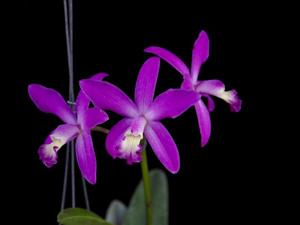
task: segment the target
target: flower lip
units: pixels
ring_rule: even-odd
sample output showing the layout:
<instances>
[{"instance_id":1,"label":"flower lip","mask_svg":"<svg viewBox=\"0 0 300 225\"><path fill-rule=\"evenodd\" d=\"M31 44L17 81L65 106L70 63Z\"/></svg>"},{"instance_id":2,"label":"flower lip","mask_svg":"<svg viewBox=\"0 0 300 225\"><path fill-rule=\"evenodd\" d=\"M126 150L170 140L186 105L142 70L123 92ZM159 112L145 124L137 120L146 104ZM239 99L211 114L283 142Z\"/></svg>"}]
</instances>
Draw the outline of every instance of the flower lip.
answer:
<instances>
[{"instance_id":1,"label":"flower lip","mask_svg":"<svg viewBox=\"0 0 300 225\"><path fill-rule=\"evenodd\" d=\"M126 159L128 164L136 163L141 161L141 155L142 147L141 142L144 136L143 134L147 123L147 120L142 116L132 121L132 123L129 128L125 131L123 137L117 145L116 147L117 153L116 157Z\"/></svg>"},{"instance_id":2,"label":"flower lip","mask_svg":"<svg viewBox=\"0 0 300 225\"><path fill-rule=\"evenodd\" d=\"M64 143L61 139L56 139L55 137L51 137L51 134L47 139L45 144L41 145L38 151L40 160L44 163L45 166L49 168L56 164L58 156L57 157L57 152L61 147Z\"/></svg>"},{"instance_id":3,"label":"flower lip","mask_svg":"<svg viewBox=\"0 0 300 225\"><path fill-rule=\"evenodd\" d=\"M43 145L41 145L38 151L39 157L42 162L48 167L52 167L53 165L57 163L57 153L61 148L64 144L78 136L80 130L77 125L72 125L64 124L59 126L46 138L46 139Z\"/></svg>"},{"instance_id":4,"label":"flower lip","mask_svg":"<svg viewBox=\"0 0 300 225\"><path fill-rule=\"evenodd\" d=\"M117 157L126 159L128 164L130 164L137 163L141 161L141 155L142 147L140 143L142 139L142 136L140 135L134 135L130 132L126 132L121 142L117 147L118 152Z\"/></svg>"},{"instance_id":5,"label":"flower lip","mask_svg":"<svg viewBox=\"0 0 300 225\"><path fill-rule=\"evenodd\" d=\"M240 99L236 90L230 90L232 91L228 91L223 94L223 99L230 104L230 108L231 112L239 112L241 110L242 100Z\"/></svg>"}]
</instances>

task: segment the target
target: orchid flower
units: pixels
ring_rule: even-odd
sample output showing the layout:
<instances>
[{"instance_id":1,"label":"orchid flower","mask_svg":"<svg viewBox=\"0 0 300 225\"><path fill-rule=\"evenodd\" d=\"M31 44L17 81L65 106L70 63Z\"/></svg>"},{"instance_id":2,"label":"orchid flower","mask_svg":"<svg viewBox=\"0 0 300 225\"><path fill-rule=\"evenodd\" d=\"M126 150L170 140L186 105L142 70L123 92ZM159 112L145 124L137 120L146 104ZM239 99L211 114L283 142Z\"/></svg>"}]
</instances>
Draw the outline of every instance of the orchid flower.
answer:
<instances>
[{"instance_id":1,"label":"orchid flower","mask_svg":"<svg viewBox=\"0 0 300 225\"><path fill-rule=\"evenodd\" d=\"M219 80L207 80L203 81L198 80L198 76L202 65L209 57L209 39L205 31L201 31L199 36L194 45L192 56L192 63L191 70L189 70L185 63L175 55L169 51L165 49L158 47L150 47L145 49L145 52L151 53L156 55L163 59L175 68L183 77L183 82L181 88L185 90L192 90L199 94L200 98L198 102L195 105L201 137L201 145L202 147L206 145L210 137L211 131L211 122L209 112L213 111L215 107L214 101L211 97L211 95L222 99L230 104L231 111L236 112L240 111L242 102L239 98L236 90L225 91L225 85ZM202 98L206 98L208 102L207 107L203 102Z\"/></svg>"},{"instance_id":2,"label":"orchid flower","mask_svg":"<svg viewBox=\"0 0 300 225\"><path fill-rule=\"evenodd\" d=\"M174 118L180 115L197 102L200 97L195 92L191 91L176 89L170 89L160 95L153 100L159 69L160 61L159 57L152 57L145 62L139 72L135 88L135 100L134 102L122 91L117 87L107 82L101 81L83 80L79 83L81 88L95 105L102 109L112 111L124 117L123 119L113 126L108 135L106 141L106 147L109 154L114 158L126 159L128 164L138 163L142 160L141 153L142 150L141 141L144 137L149 143L160 162L172 173L177 173L180 167L180 161L177 147L173 139L168 131L160 121L165 118Z\"/></svg>"},{"instance_id":3,"label":"orchid flower","mask_svg":"<svg viewBox=\"0 0 300 225\"><path fill-rule=\"evenodd\" d=\"M75 103L76 109L76 113L72 112L72 110L67 104L61 95L56 91L38 84L30 84L28 87L29 96L37 107L37 108L46 113L52 113L61 119L65 124L60 125L48 135L43 145L41 145L38 151L40 159L46 167L51 167L57 163L57 153L64 144L76 138L76 143L75 147L76 151L76 156L79 167L83 176L89 183L94 184L96 183L96 169L97 165L91 134L91 129L97 125L103 123L108 120L107 114L103 111L94 107L89 109L89 104L90 102L83 92L80 91ZM107 74L101 73L92 77L91 80L101 80L108 75Z\"/></svg>"}]
</instances>

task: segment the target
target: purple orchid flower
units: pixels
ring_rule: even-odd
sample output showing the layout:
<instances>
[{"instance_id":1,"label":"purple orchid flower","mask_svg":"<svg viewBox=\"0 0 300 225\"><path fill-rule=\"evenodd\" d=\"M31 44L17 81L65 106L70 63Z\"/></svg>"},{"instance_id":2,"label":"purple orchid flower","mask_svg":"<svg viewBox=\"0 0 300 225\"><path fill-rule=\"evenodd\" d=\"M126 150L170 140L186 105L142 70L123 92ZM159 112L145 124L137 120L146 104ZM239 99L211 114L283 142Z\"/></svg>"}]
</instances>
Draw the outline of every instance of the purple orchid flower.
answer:
<instances>
[{"instance_id":1,"label":"purple orchid flower","mask_svg":"<svg viewBox=\"0 0 300 225\"><path fill-rule=\"evenodd\" d=\"M122 91L117 87L107 82L99 81L84 80L80 82L80 87L95 105L105 110L110 110L120 115L126 117L111 128L106 140L106 147L109 154L114 158L119 158L126 159L128 164L136 163L141 161L141 140L145 137L151 146L154 152L162 164L172 173L177 173L180 167L179 153L176 144L168 131L160 121L165 118L174 118L180 115L199 100L199 95L192 91L176 89L170 89L160 95L153 100L160 63L160 59L156 57L152 57L145 62L140 71L137 80L135 90L135 103Z\"/></svg>"},{"instance_id":2,"label":"purple orchid flower","mask_svg":"<svg viewBox=\"0 0 300 225\"><path fill-rule=\"evenodd\" d=\"M175 55L169 51L165 49L158 47L150 47L145 49L145 52L151 53L156 55L163 59L175 68L183 77L183 82L180 88L187 90L192 90L198 93L201 97L195 105L201 136L201 145L202 147L206 145L210 137L211 131L211 122L209 112L212 112L214 110L215 106L214 102L210 95L218 97L230 104L231 111L236 112L240 111L242 102L239 98L236 90L225 91L225 85L219 80L213 80L199 81L198 78L201 66L209 57L209 39L205 31L201 31L199 36L194 45L192 56L192 63L191 70L189 70L185 63L181 60ZM202 100L202 97L206 98L208 102L208 106L205 105Z\"/></svg>"},{"instance_id":3,"label":"purple orchid flower","mask_svg":"<svg viewBox=\"0 0 300 225\"><path fill-rule=\"evenodd\" d=\"M76 143L75 147L76 151L76 156L79 167L83 176L89 183L94 184L96 183L96 170L97 165L91 134L91 129L97 125L103 123L108 120L107 114L103 111L94 107L89 109L89 100L81 90L76 100L76 114L72 112L71 108L67 104L61 95L56 91L38 84L30 84L28 87L29 96L37 107L44 112L53 114L60 118L65 123L57 127L46 139L43 145L41 145L38 151L40 159L44 164L45 166L50 167L57 163L57 152L66 143L76 138ZM91 78L91 80L102 80L108 74L100 73Z\"/></svg>"}]
</instances>

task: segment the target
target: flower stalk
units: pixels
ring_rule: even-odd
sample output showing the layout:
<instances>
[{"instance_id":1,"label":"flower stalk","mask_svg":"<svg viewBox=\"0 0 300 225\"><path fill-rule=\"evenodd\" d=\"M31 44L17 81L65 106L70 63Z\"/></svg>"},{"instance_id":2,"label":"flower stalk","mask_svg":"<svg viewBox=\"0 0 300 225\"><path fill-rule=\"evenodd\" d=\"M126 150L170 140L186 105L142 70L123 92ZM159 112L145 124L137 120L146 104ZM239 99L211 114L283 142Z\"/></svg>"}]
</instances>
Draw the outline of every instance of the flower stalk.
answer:
<instances>
[{"instance_id":1,"label":"flower stalk","mask_svg":"<svg viewBox=\"0 0 300 225\"><path fill-rule=\"evenodd\" d=\"M97 126L95 127L91 130L99 132L106 134L110 133L109 132L109 129L104 128L104 127Z\"/></svg>"},{"instance_id":2,"label":"flower stalk","mask_svg":"<svg viewBox=\"0 0 300 225\"><path fill-rule=\"evenodd\" d=\"M151 183L149 177L149 172L148 165L146 148L147 144L147 142L144 138L143 143L142 156L142 160L141 165L143 179L144 189L145 200L146 214L147 225L152 225L153 217L152 200L151 187Z\"/></svg>"}]
</instances>

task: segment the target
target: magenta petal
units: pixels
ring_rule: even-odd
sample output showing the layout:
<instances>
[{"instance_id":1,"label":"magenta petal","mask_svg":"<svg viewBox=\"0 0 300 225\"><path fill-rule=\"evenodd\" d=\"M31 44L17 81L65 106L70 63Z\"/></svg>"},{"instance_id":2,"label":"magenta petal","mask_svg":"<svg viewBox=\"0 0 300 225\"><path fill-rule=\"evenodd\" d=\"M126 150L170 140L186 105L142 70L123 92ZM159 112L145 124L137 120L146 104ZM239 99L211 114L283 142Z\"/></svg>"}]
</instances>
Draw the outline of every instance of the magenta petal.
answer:
<instances>
[{"instance_id":1,"label":"magenta petal","mask_svg":"<svg viewBox=\"0 0 300 225\"><path fill-rule=\"evenodd\" d=\"M88 109L90 101L86 95L85 95L83 91L80 91L77 97L76 101L76 105L77 117L78 121L82 122L82 117L86 110ZM99 81L103 79L109 75L105 73L99 73L95 75L94 75L88 79L90 80Z\"/></svg>"},{"instance_id":2,"label":"magenta petal","mask_svg":"<svg viewBox=\"0 0 300 225\"><path fill-rule=\"evenodd\" d=\"M167 62L175 68L179 73L183 75L184 78L189 77L190 77L190 73L188 68L184 62L175 55L169 51L165 49L158 47L149 47L144 50L145 52L154 54L158 56Z\"/></svg>"},{"instance_id":3,"label":"magenta petal","mask_svg":"<svg viewBox=\"0 0 300 225\"><path fill-rule=\"evenodd\" d=\"M152 121L146 126L145 133L146 138L153 150L156 155L162 164L172 173L177 173L179 170L180 166L180 162L179 153L176 145L173 139L168 131L164 126L164 125L159 122Z\"/></svg>"},{"instance_id":4,"label":"magenta petal","mask_svg":"<svg viewBox=\"0 0 300 225\"><path fill-rule=\"evenodd\" d=\"M239 112L241 110L242 100L240 99L236 90L230 90L232 91L227 91L227 97L225 101L226 101L230 104L230 108L231 112Z\"/></svg>"},{"instance_id":5,"label":"magenta petal","mask_svg":"<svg viewBox=\"0 0 300 225\"><path fill-rule=\"evenodd\" d=\"M208 59L209 55L209 39L206 32L205 31L201 31L203 32L200 32L199 36L194 45L192 57L192 66L191 71L192 79L194 83L197 81L200 70L201 65Z\"/></svg>"},{"instance_id":6,"label":"magenta petal","mask_svg":"<svg viewBox=\"0 0 300 225\"><path fill-rule=\"evenodd\" d=\"M207 94L215 96L220 98L229 103L231 107L231 111L235 112L239 112L240 111L242 102L238 95L236 90L225 91L225 86L222 81L216 80L208 80L206 81L200 81L197 87L196 86L196 91L200 93L201 94Z\"/></svg>"},{"instance_id":7,"label":"magenta petal","mask_svg":"<svg viewBox=\"0 0 300 225\"><path fill-rule=\"evenodd\" d=\"M203 81L199 81L197 86L196 87L196 91L202 93L216 96L220 96L225 90L225 86L223 82L219 80L207 80Z\"/></svg>"},{"instance_id":8,"label":"magenta petal","mask_svg":"<svg viewBox=\"0 0 300 225\"><path fill-rule=\"evenodd\" d=\"M157 97L156 98L151 106L145 115L150 120L160 120L166 118L175 118L180 115L193 105L198 101L200 97L199 94L193 91L189 91L177 89L169 89L169 90L163 93Z\"/></svg>"},{"instance_id":9,"label":"magenta petal","mask_svg":"<svg viewBox=\"0 0 300 225\"><path fill-rule=\"evenodd\" d=\"M154 95L160 64L160 59L156 57L151 57L153 58L148 59L143 65L139 73L136 84L135 91L135 101L138 107L140 112L144 112L149 106L152 103Z\"/></svg>"},{"instance_id":10,"label":"magenta petal","mask_svg":"<svg viewBox=\"0 0 300 225\"><path fill-rule=\"evenodd\" d=\"M189 78L185 78L182 83L180 88L184 90L193 90L194 88L194 83L193 85L192 81L190 77Z\"/></svg>"},{"instance_id":11,"label":"magenta petal","mask_svg":"<svg viewBox=\"0 0 300 225\"><path fill-rule=\"evenodd\" d=\"M200 100L195 104L196 114L197 112L198 123L201 135L201 146L204 147L208 142L210 137L211 131L211 122L209 112L206 107L202 100Z\"/></svg>"},{"instance_id":12,"label":"magenta petal","mask_svg":"<svg viewBox=\"0 0 300 225\"><path fill-rule=\"evenodd\" d=\"M204 93L203 98L204 96L207 100L207 107L209 111L209 112L213 112L215 108L215 103L213 99L213 98L208 95L205 95Z\"/></svg>"},{"instance_id":13,"label":"magenta petal","mask_svg":"<svg viewBox=\"0 0 300 225\"><path fill-rule=\"evenodd\" d=\"M136 116L138 112L136 106L128 96L122 91L117 87L107 82L99 81L83 80L79 82L81 88L92 102L96 106L104 110L110 110L123 116L134 117Z\"/></svg>"},{"instance_id":14,"label":"magenta petal","mask_svg":"<svg viewBox=\"0 0 300 225\"><path fill-rule=\"evenodd\" d=\"M76 137L80 131L78 127L74 125L64 124L59 126L46 138L46 139L43 145L41 145L38 151L39 156L40 160L44 163L45 166L50 167L57 163L57 153L63 145L70 141Z\"/></svg>"},{"instance_id":15,"label":"magenta petal","mask_svg":"<svg viewBox=\"0 0 300 225\"><path fill-rule=\"evenodd\" d=\"M112 127L106 139L106 148L109 154L114 158L118 157L119 152L118 149L119 144L124 137L124 135L125 131L129 128L132 122L132 119L123 119L120 121Z\"/></svg>"},{"instance_id":16,"label":"magenta petal","mask_svg":"<svg viewBox=\"0 0 300 225\"><path fill-rule=\"evenodd\" d=\"M58 92L53 89L48 88L38 84L30 84L28 87L29 96L37 107L42 111L46 113L51 113L57 116L66 123L73 124L77 123L75 117L70 108L67 104L64 99Z\"/></svg>"},{"instance_id":17,"label":"magenta petal","mask_svg":"<svg viewBox=\"0 0 300 225\"><path fill-rule=\"evenodd\" d=\"M78 164L79 167L83 177L90 183L93 184L97 183L96 182L96 175L97 167L96 158L93 145L92 138L90 134L91 133L83 132L77 137L76 144L76 156Z\"/></svg>"},{"instance_id":18,"label":"magenta petal","mask_svg":"<svg viewBox=\"0 0 300 225\"><path fill-rule=\"evenodd\" d=\"M89 108L83 112L81 125L84 130L89 130L100 124L104 123L105 122L109 119L108 115L102 110L98 108Z\"/></svg>"},{"instance_id":19,"label":"magenta petal","mask_svg":"<svg viewBox=\"0 0 300 225\"><path fill-rule=\"evenodd\" d=\"M98 73L94 75L93 75L89 78L88 79L96 81L104 80L103 79L109 76L107 73L100 72L102 73Z\"/></svg>"}]
</instances>

